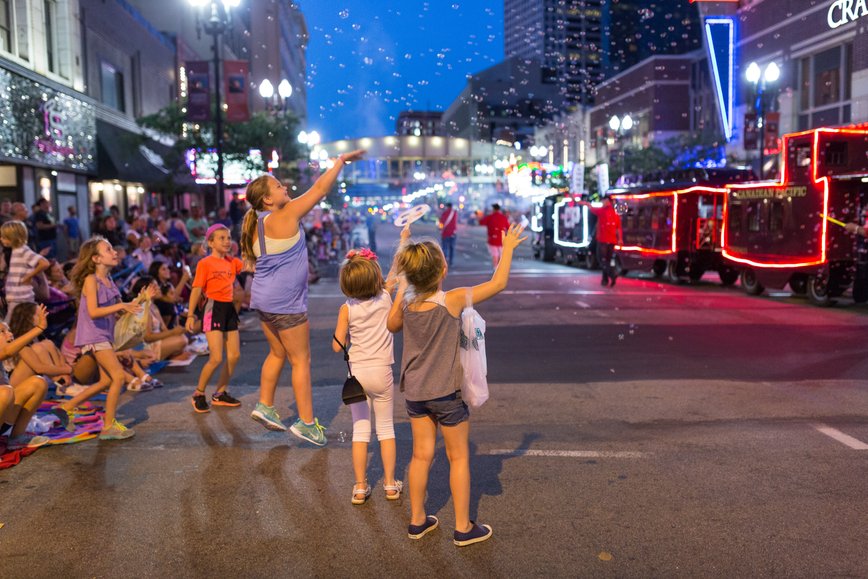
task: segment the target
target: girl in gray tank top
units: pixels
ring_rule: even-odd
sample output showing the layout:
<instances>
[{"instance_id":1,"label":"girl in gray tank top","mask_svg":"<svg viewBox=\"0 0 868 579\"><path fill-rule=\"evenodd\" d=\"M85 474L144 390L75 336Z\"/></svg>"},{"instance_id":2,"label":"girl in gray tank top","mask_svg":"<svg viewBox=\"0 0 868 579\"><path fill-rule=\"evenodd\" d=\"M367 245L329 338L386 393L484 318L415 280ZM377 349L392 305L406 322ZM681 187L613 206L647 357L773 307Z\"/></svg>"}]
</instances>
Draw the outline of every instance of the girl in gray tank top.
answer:
<instances>
[{"instance_id":1,"label":"girl in gray tank top","mask_svg":"<svg viewBox=\"0 0 868 579\"><path fill-rule=\"evenodd\" d=\"M514 249L527 237L520 237L524 227L513 224L503 236L503 255L491 279L476 286L443 291L442 284L447 272L446 260L439 245L432 240L401 245L395 257L395 268L401 277L397 294L390 310L387 325L389 330L396 333L403 330L404 342L401 370L400 388L404 393L413 436L413 450L408 479L411 513L408 535L409 539L420 539L439 525L437 516L427 514L424 505L430 468L433 460L438 425L447 445L456 526L453 535L453 543L460 547L484 541L492 536L492 527L469 520L470 484L469 451L469 413L460 391L463 374L459 358L460 338L460 315L470 296L471 303L477 304L494 296L506 288Z\"/></svg>"}]
</instances>

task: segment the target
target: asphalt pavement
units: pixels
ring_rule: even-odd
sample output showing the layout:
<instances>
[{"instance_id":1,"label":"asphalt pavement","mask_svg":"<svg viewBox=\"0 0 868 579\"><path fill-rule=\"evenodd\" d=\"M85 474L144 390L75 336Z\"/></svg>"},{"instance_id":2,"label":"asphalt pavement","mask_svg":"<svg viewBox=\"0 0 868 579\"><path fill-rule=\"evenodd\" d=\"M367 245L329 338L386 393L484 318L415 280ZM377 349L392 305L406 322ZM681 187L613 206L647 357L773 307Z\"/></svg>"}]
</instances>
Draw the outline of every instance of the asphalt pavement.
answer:
<instances>
[{"instance_id":1,"label":"asphalt pavement","mask_svg":"<svg viewBox=\"0 0 868 579\"><path fill-rule=\"evenodd\" d=\"M329 342L342 298L332 268L311 290L310 305L314 406L330 442L320 450L288 434L268 432L248 417L257 399L259 371L267 346L253 314L243 317L242 358L231 388L244 406L195 415L188 400L204 358L185 369L164 370L165 389L123 396L119 417L136 428L137 436L126 442L90 442L40 449L0 477L0 577L417 577L868 577L868 355L868 308L848 303L822 310L784 292L753 298L734 288L721 288L711 275L696 285L673 285L648 276L621 278L614 289L599 286L599 273L534 260L527 245L519 250L508 290L478 308L489 326L486 334L491 400L472 416L472 516L495 529L491 541L458 550L452 543L453 512L448 489L448 464L440 442L431 476L427 509L440 518L441 527L418 542L406 538L409 500L385 501L379 455L373 444L369 477L375 492L365 506L351 506L351 418L339 399L345 368ZM446 280L447 288L478 283L491 273L482 229L464 227L459 233L456 261ZM412 440L400 393L395 408L399 478L405 479ZM287 369L276 397L283 416L294 416ZM383 224L377 235L385 266L398 232ZM437 235L431 224L414 227L414 234Z\"/></svg>"}]
</instances>

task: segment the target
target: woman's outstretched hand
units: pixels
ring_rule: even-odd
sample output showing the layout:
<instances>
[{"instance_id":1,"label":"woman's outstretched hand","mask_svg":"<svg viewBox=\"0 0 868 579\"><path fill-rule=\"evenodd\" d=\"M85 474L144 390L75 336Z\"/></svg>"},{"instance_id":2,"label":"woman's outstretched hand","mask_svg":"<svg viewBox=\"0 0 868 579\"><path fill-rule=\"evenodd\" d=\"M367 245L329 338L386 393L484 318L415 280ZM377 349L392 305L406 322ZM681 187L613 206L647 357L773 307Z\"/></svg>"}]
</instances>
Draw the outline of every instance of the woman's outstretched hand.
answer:
<instances>
[{"instance_id":1,"label":"woman's outstretched hand","mask_svg":"<svg viewBox=\"0 0 868 579\"><path fill-rule=\"evenodd\" d=\"M362 159L367 150L362 149L358 149L349 153L342 154L337 158L345 164Z\"/></svg>"},{"instance_id":2,"label":"woman's outstretched hand","mask_svg":"<svg viewBox=\"0 0 868 579\"><path fill-rule=\"evenodd\" d=\"M520 237L524 230L524 226L517 224L511 224L508 230L502 233L503 247L513 249L528 238L526 237Z\"/></svg>"}]
</instances>

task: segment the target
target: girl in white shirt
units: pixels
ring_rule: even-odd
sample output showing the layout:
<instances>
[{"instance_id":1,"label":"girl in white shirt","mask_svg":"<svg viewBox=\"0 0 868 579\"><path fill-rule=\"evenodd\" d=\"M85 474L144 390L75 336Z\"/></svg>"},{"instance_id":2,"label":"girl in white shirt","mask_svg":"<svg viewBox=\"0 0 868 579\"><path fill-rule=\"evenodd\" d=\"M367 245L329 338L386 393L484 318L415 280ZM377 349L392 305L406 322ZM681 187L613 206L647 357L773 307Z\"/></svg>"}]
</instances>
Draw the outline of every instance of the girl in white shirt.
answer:
<instances>
[{"instance_id":1,"label":"girl in white shirt","mask_svg":"<svg viewBox=\"0 0 868 579\"><path fill-rule=\"evenodd\" d=\"M335 353L343 350L337 340L348 346L351 371L365 389L366 401L350 405L353 421L352 459L355 478L351 502L355 505L364 504L372 492L366 475L368 446L371 436L371 414L373 410L384 470L384 491L388 500L398 500L404 484L395 478L396 448L393 421L393 339L385 324L392 304L390 293L395 284L390 271L390 279L385 282L375 253L368 249L349 251L340 269L340 288L349 299L340 308L332 346ZM402 232L402 240L409 237L409 228Z\"/></svg>"}]
</instances>

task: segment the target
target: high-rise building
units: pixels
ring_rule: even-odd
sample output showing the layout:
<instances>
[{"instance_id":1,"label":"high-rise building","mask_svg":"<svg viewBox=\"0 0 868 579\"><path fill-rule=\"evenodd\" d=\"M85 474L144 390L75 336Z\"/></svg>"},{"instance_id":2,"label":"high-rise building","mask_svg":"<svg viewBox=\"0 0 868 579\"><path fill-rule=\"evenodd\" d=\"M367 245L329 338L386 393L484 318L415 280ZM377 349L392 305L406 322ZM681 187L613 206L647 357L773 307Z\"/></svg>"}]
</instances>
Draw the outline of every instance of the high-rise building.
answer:
<instances>
[{"instance_id":1,"label":"high-rise building","mask_svg":"<svg viewBox=\"0 0 868 579\"><path fill-rule=\"evenodd\" d=\"M566 108L591 102L593 98L593 88L604 76L602 52L604 32L601 23L604 4L609 0L504 0L504 28L505 58L517 57L537 59L542 62L544 82L558 86Z\"/></svg>"},{"instance_id":2,"label":"high-rise building","mask_svg":"<svg viewBox=\"0 0 868 579\"><path fill-rule=\"evenodd\" d=\"M545 82L558 85L567 109L579 104L593 104L596 84L650 57L663 54L681 54L702 48L701 23L697 8L688 0L504 0L504 37L505 59L514 56L537 59L543 63Z\"/></svg>"},{"instance_id":3,"label":"high-rise building","mask_svg":"<svg viewBox=\"0 0 868 579\"><path fill-rule=\"evenodd\" d=\"M653 56L668 54L683 54L702 48L701 30L702 26L698 9L688 0L604 0L601 23L603 32L602 66L607 79Z\"/></svg>"}]
</instances>

